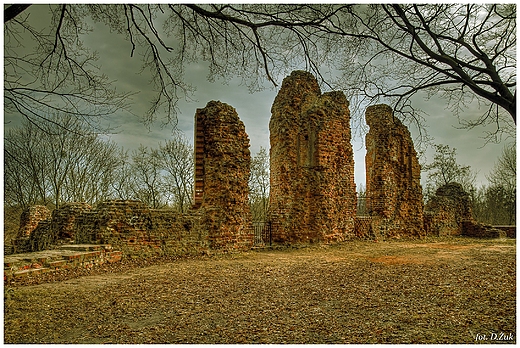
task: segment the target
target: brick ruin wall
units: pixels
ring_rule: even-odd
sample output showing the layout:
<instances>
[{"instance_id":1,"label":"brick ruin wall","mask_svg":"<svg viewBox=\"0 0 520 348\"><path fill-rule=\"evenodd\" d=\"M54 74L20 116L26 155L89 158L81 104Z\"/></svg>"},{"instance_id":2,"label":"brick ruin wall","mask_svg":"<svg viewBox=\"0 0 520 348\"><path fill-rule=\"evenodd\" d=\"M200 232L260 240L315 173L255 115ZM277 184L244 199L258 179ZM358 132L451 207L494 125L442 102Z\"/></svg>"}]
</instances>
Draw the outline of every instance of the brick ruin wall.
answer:
<instances>
[{"instance_id":1,"label":"brick ruin wall","mask_svg":"<svg viewBox=\"0 0 520 348\"><path fill-rule=\"evenodd\" d=\"M483 238L493 238L504 237L515 238L517 229L513 226L493 226L481 224L474 220L471 207L470 196L459 183L449 183L438 188L434 196L430 198L425 207L424 224L427 235L436 236L465 236Z\"/></svg>"},{"instance_id":2,"label":"brick ruin wall","mask_svg":"<svg viewBox=\"0 0 520 348\"><path fill-rule=\"evenodd\" d=\"M210 101L204 109L198 109L195 116L196 132L196 166L195 181L202 189L202 193L195 191L195 206L204 212L203 217L203 223L207 228L209 245L211 249L238 250L246 250L251 248L253 244L253 231L252 220L249 203L249 180L251 159L249 138L246 132L245 127L234 108L218 101ZM203 149L202 156L200 152L199 148Z\"/></svg>"},{"instance_id":3,"label":"brick ruin wall","mask_svg":"<svg viewBox=\"0 0 520 348\"><path fill-rule=\"evenodd\" d=\"M427 234L433 236L457 236L463 234L463 221L473 220L470 204L469 194L465 192L460 184L454 183L450 183L437 189L435 195L429 199L425 207L425 226Z\"/></svg>"},{"instance_id":4,"label":"brick ruin wall","mask_svg":"<svg viewBox=\"0 0 520 348\"><path fill-rule=\"evenodd\" d=\"M36 205L30 207L23 211L20 217L20 227L17 234L13 244L19 246L18 250L22 250L26 249L28 244L30 240L31 235L38 226L41 221L46 221L51 217L52 211L45 206L40 205Z\"/></svg>"},{"instance_id":5,"label":"brick ruin wall","mask_svg":"<svg viewBox=\"0 0 520 348\"><path fill-rule=\"evenodd\" d=\"M332 92L322 94L315 78L309 72L295 71L285 79L272 107L272 114L269 125L270 133L270 219L272 226L272 237L274 243L299 243L341 241L353 237L357 199L354 178L354 166L351 142L349 104L342 92Z\"/></svg>"},{"instance_id":6,"label":"brick ruin wall","mask_svg":"<svg viewBox=\"0 0 520 348\"><path fill-rule=\"evenodd\" d=\"M366 138L366 156L365 160L366 172L366 181L367 209L372 219L371 228L374 235L381 238L418 237L424 236L423 219L423 197L420 182L421 170L409 131L393 114L391 107L382 104L368 107L366 111L366 121L370 128Z\"/></svg>"},{"instance_id":7,"label":"brick ruin wall","mask_svg":"<svg viewBox=\"0 0 520 348\"><path fill-rule=\"evenodd\" d=\"M33 242L23 244L17 243L15 249L15 253L40 251L71 244L97 244L110 245L115 249L123 252L128 255L139 255L144 256L161 254L174 255L203 253L209 250L207 229L201 225L202 218L200 212L180 213L170 210L152 209L140 201L130 200L110 200L98 204L94 209L84 203L72 203L66 204L61 208L55 209L49 218L40 221L28 240ZM25 221L21 221L22 227Z\"/></svg>"}]
</instances>

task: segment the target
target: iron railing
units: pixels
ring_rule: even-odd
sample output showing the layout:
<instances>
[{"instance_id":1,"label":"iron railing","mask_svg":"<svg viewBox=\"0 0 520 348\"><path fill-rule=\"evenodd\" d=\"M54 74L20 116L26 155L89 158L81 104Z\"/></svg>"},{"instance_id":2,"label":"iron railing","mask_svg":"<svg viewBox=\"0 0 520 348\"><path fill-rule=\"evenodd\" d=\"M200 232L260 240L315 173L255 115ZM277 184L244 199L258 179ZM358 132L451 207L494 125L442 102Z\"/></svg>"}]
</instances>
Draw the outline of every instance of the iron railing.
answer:
<instances>
[{"instance_id":1,"label":"iron railing","mask_svg":"<svg viewBox=\"0 0 520 348\"><path fill-rule=\"evenodd\" d=\"M267 245L271 246L272 244L271 221L259 221L253 222L254 234L254 246L267 246Z\"/></svg>"}]
</instances>

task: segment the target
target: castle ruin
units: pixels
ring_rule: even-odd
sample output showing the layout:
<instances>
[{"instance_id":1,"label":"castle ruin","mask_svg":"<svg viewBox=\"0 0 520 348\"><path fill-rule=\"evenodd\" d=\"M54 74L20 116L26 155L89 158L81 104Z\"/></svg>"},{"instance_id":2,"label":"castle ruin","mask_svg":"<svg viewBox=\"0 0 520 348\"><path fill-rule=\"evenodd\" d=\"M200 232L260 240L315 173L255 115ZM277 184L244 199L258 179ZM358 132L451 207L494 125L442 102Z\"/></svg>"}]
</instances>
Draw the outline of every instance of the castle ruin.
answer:
<instances>
[{"instance_id":1,"label":"castle ruin","mask_svg":"<svg viewBox=\"0 0 520 348\"><path fill-rule=\"evenodd\" d=\"M481 236L500 235L499 231L475 223L468 212L463 194L447 199L447 189L439 190L436 198L431 201L425 215L420 177L421 171L409 130L395 117L389 105L376 105L368 107L365 114L370 130L366 136L366 204L369 216L356 216L357 200L351 139L349 103L342 92L321 93L317 80L309 72L295 71L285 79L272 106L270 124L270 210L267 225L271 227L272 242L280 244L331 243L357 238L381 238L422 237L426 235L458 235ZM114 253L111 248L128 255L137 254L143 256L155 254L179 255L217 251L249 250L255 241L249 204L250 146L245 127L234 108L218 101L212 101L195 113L195 136L194 205L188 213L152 209L140 201L114 200L99 203L95 208L85 203L68 203L52 212L42 206L31 207L22 215L19 233L14 242L14 252L36 251L72 243L103 245L107 253ZM503 229L508 236L514 236L515 230ZM121 255L111 254L117 260Z\"/></svg>"}]
</instances>

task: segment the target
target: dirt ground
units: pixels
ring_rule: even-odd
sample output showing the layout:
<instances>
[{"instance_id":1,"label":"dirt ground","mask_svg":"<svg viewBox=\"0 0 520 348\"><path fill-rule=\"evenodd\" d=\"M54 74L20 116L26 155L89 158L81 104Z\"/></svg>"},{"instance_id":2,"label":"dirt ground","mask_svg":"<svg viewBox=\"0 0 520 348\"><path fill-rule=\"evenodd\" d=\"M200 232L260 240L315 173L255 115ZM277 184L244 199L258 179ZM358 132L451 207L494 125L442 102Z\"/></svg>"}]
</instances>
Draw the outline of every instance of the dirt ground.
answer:
<instances>
[{"instance_id":1,"label":"dirt ground","mask_svg":"<svg viewBox=\"0 0 520 348\"><path fill-rule=\"evenodd\" d=\"M509 239L482 240L462 238L421 241L370 242L366 241L347 242L340 245L257 251L240 254L184 259L145 266L119 266L96 274L34 285L4 284L4 343L516 343L516 241Z\"/></svg>"}]
</instances>

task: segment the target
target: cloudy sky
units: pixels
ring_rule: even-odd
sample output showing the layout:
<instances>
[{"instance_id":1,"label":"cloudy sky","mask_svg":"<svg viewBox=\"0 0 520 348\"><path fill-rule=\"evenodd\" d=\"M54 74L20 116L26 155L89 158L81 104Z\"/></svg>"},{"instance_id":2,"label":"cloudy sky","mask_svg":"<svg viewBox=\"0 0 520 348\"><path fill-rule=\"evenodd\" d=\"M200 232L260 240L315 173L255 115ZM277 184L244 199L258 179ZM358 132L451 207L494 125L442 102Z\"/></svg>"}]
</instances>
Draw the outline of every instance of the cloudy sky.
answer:
<instances>
[{"instance_id":1,"label":"cloudy sky","mask_svg":"<svg viewBox=\"0 0 520 348\"><path fill-rule=\"evenodd\" d=\"M111 79L116 81L117 88L123 92L140 92L133 97L131 110L134 115L124 111L114 114L110 119L111 126L117 126L118 132L109 137L128 150L136 149L140 144L154 148L169 138L172 133L171 127L164 127L158 122L147 129L136 115L143 115L148 108L151 98L149 79L145 74L139 74L140 62L138 57L130 58L131 44L119 35L111 33L105 26L99 25L85 40L85 44L96 49L99 55L98 64ZM234 78L224 85L220 80L213 83L207 82L208 68L203 62L186 67L185 77L187 82L196 87L192 101L179 101L178 128L184 132L190 141L193 141L193 118L197 108L202 108L211 100L219 100L233 106L237 111L239 116L244 122L251 141L251 150L254 155L262 147L269 148L269 129L270 109L278 90L267 83L263 91L252 94L240 83L240 79ZM437 144L444 144L457 149L459 164L468 165L477 173L477 185L486 183L486 178L502 150L503 144L487 144L483 138L483 129L465 130L457 129L457 119L445 108L442 100L434 100L426 101L418 98L417 102L428 115L426 124L428 133ZM353 138L353 147L355 154L355 180L358 185L365 183L364 160L365 152L363 134L356 134ZM42 9L47 11L47 7L32 6L26 11L33 16ZM429 149L420 162L430 162L434 151ZM479 111L475 105L468 111L468 115ZM17 117L13 115L4 115L6 122ZM17 122L12 122L4 127L15 126ZM411 129L412 135L416 136L418 131ZM281 80L276 82L281 87Z\"/></svg>"}]
</instances>

